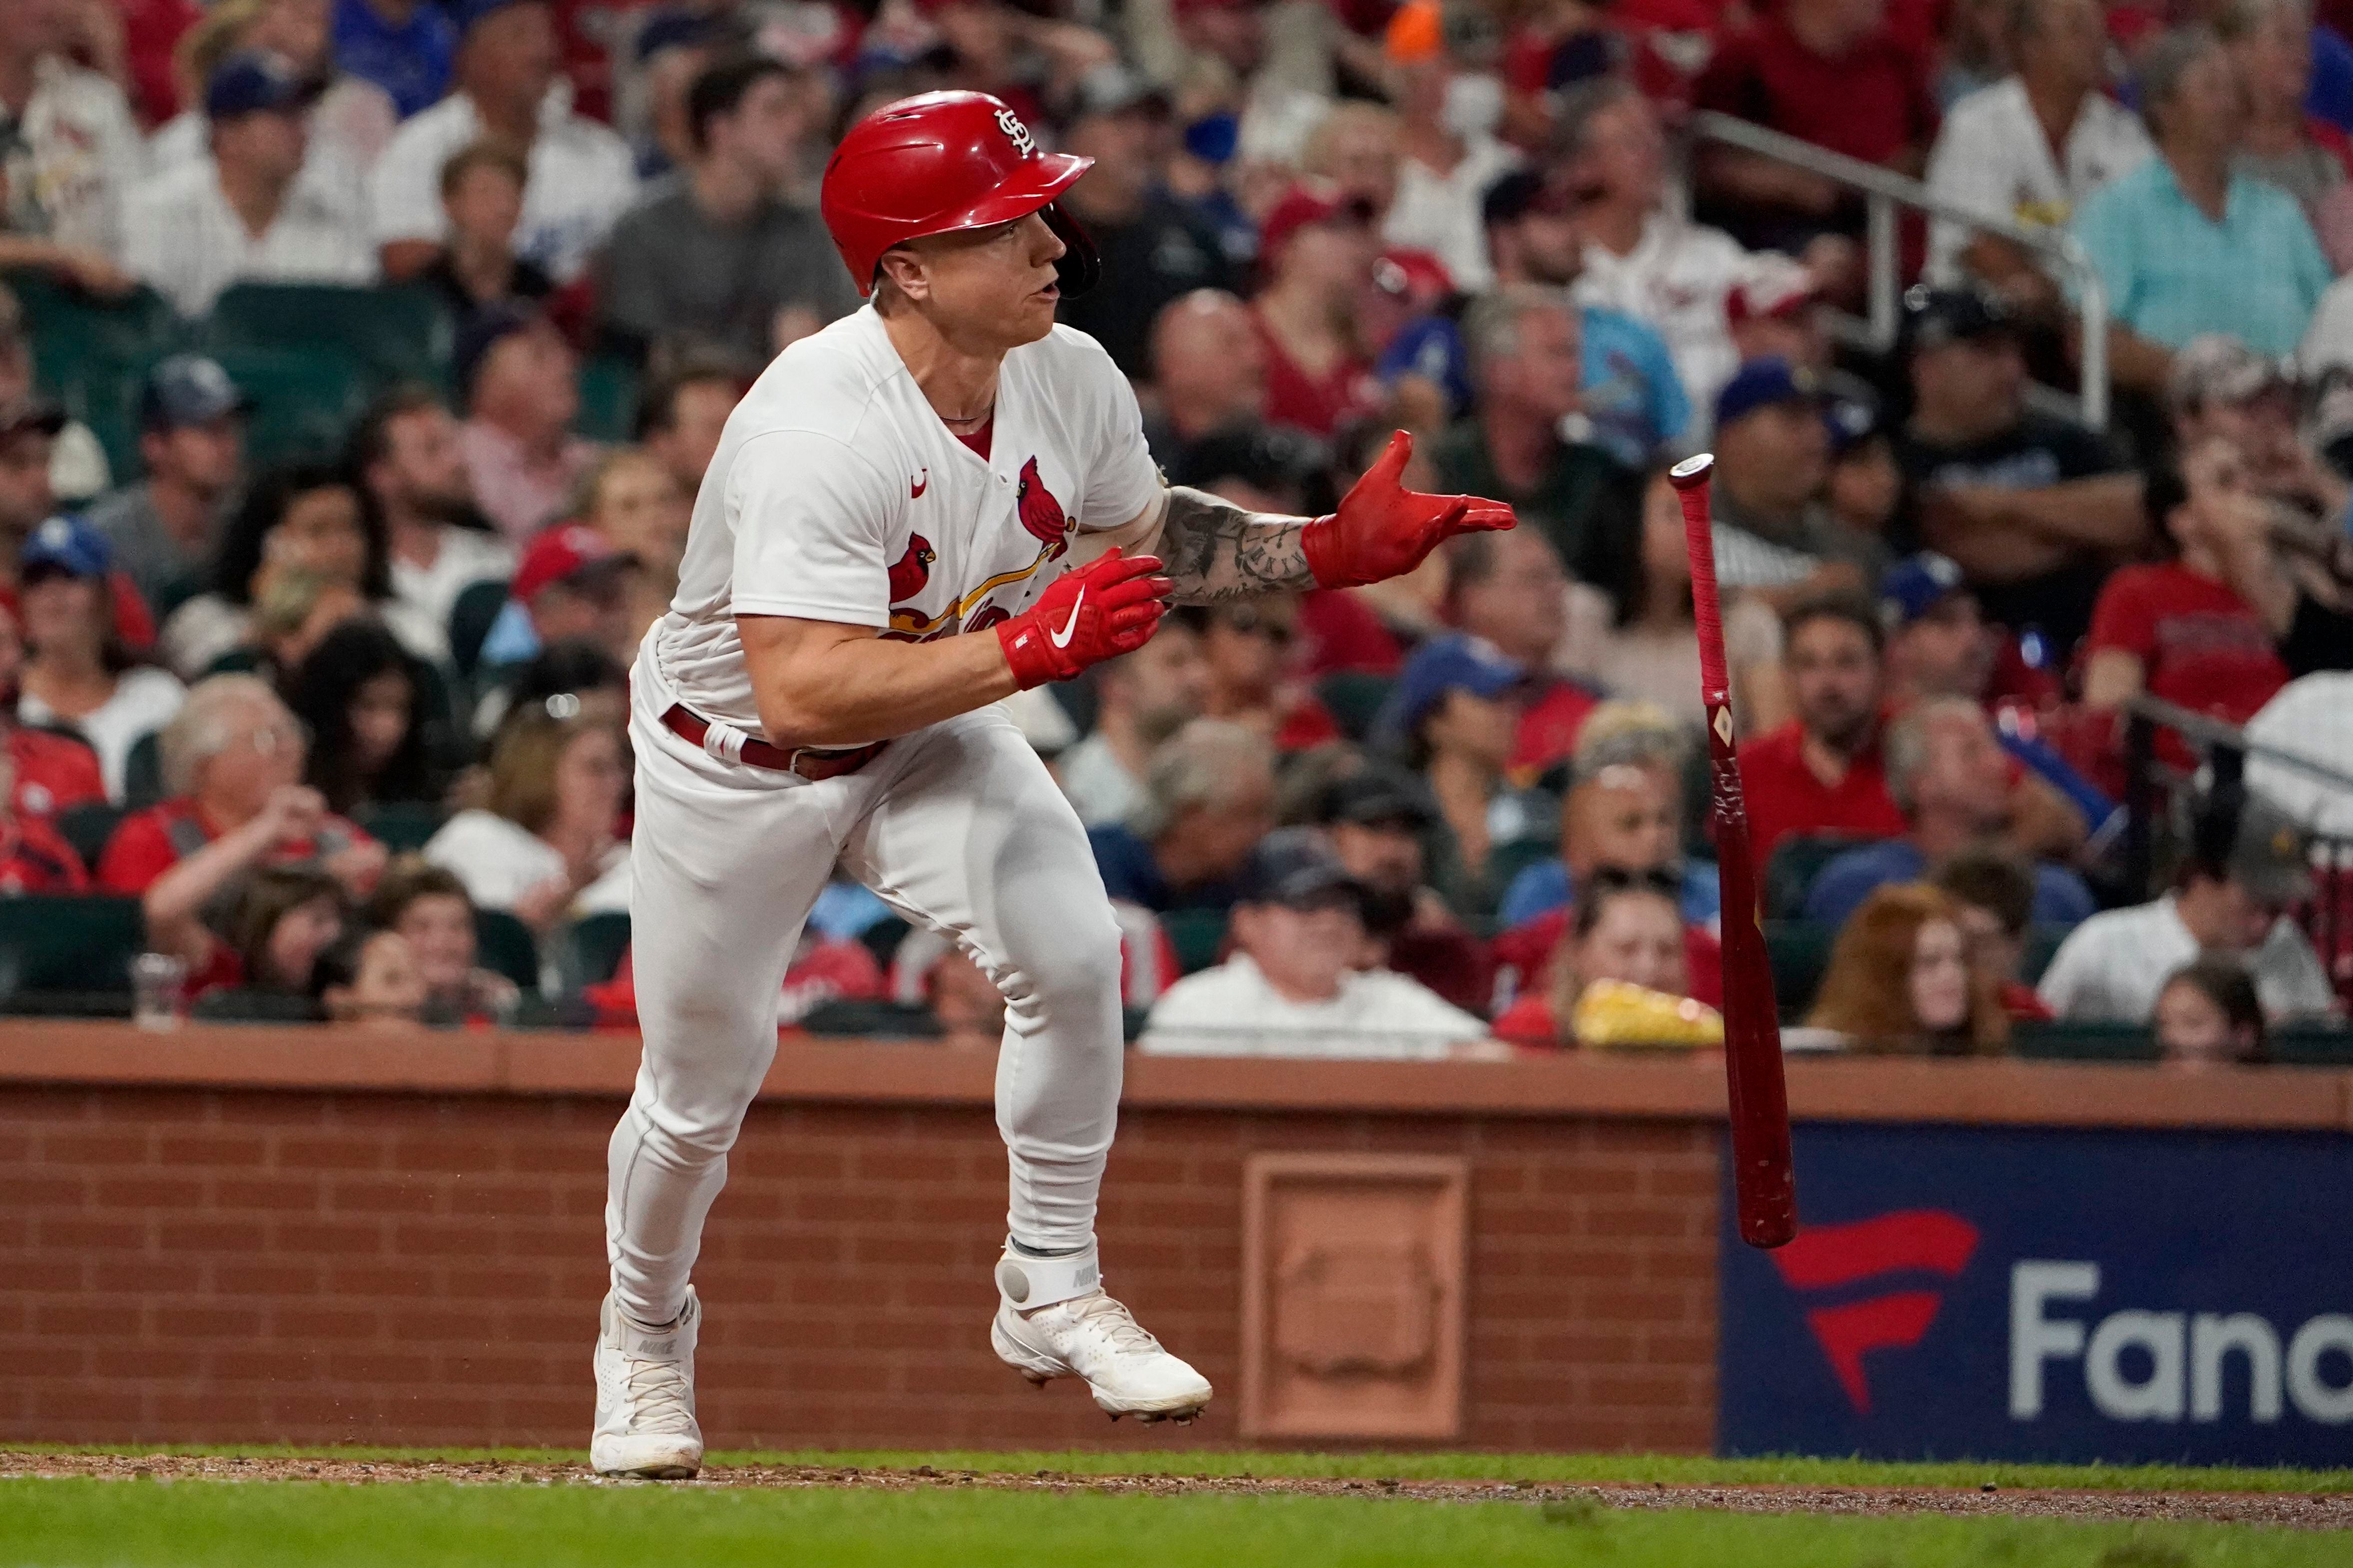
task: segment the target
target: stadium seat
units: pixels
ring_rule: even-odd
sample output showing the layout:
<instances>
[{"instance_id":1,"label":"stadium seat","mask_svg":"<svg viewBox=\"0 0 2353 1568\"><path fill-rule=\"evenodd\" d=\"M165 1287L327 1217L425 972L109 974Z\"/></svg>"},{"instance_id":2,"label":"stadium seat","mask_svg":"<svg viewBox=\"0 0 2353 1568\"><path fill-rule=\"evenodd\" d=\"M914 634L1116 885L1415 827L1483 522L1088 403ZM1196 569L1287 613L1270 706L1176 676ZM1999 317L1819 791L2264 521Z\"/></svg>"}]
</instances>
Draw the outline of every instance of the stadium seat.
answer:
<instances>
[{"instance_id":1,"label":"stadium seat","mask_svg":"<svg viewBox=\"0 0 2353 1568\"><path fill-rule=\"evenodd\" d=\"M215 989L195 998L189 1007L189 1017L201 1022L228 1024L294 1025L318 1024L322 1016L320 1005L309 996L246 987Z\"/></svg>"},{"instance_id":2,"label":"stadium seat","mask_svg":"<svg viewBox=\"0 0 2353 1568\"><path fill-rule=\"evenodd\" d=\"M2273 1061L2287 1065L2338 1067L2353 1066L2353 1029L2341 1025L2311 1024L2285 1026L2270 1032L2268 1051Z\"/></svg>"},{"instance_id":3,"label":"stadium seat","mask_svg":"<svg viewBox=\"0 0 2353 1568\"><path fill-rule=\"evenodd\" d=\"M130 991L129 963L144 946L143 915L137 899L85 895L28 896L0 900L0 996L16 997L27 992L123 993Z\"/></svg>"},{"instance_id":4,"label":"stadium seat","mask_svg":"<svg viewBox=\"0 0 2353 1568\"><path fill-rule=\"evenodd\" d=\"M80 804L58 814L55 826L88 868L95 868L106 845L126 813L106 802L96 801Z\"/></svg>"},{"instance_id":5,"label":"stadium seat","mask_svg":"<svg viewBox=\"0 0 2353 1568\"><path fill-rule=\"evenodd\" d=\"M628 945L630 935L630 916L625 911L607 911L590 914L572 922L557 934L556 960L562 994L572 994L589 984L600 984L612 979Z\"/></svg>"},{"instance_id":6,"label":"stadium seat","mask_svg":"<svg viewBox=\"0 0 2353 1568\"><path fill-rule=\"evenodd\" d=\"M1159 916L1161 927L1176 954L1181 973L1190 974L1218 963L1228 928L1228 913L1221 910L1188 910L1169 911Z\"/></svg>"},{"instance_id":7,"label":"stadium seat","mask_svg":"<svg viewBox=\"0 0 2353 1568\"><path fill-rule=\"evenodd\" d=\"M634 437L639 390L638 371L627 358L602 353L586 362L579 375L579 408L573 426L575 433L590 440L617 444L628 442Z\"/></svg>"},{"instance_id":8,"label":"stadium seat","mask_svg":"<svg viewBox=\"0 0 2353 1568\"><path fill-rule=\"evenodd\" d=\"M448 628L453 665L461 677L470 679L478 668L480 648L508 596L508 584L498 582L482 582L470 584L460 592L453 606Z\"/></svg>"},{"instance_id":9,"label":"stadium seat","mask_svg":"<svg viewBox=\"0 0 2353 1568\"><path fill-rule=\"evenodd\" d=\"M1767 920L1794 921L1800 916L1811 885L1827 864L1841 854L1870 840L1845 834L1795 834L1784 838L1774 849L1766 867L1763 897Z\"/></svg>"},{"instance_id":10,"label":"stadium seat","mask_svg":"<svg viewBox=\"0 0 2353 1568\"><path fill-rule=\"evenodd\" d=\"M127 755L125 763L123 808L126 812L142 810L162 802L165 794L160 753L160 732L151 732L135 742Z\"/></svg>"},{"instance_id":11,"label":"stadium seat","mask_svg":"<svg viewBox=\"0 0 2353 1568\"><path fill-rule=\"evenodd\" d=\"M1337 670L1324 676L1316 684L1316 693L1346 739L1362 743L1370 735L1376 718L1389 694L1393 682L1388 677L1358 670Z\"/></svg>"},{"instance_id":12,"label":"stadium seat","mask_svg":"<svg viewBox=\"0 0 2353 1568\"><path fill-rule=\"evenodd\" d=\"M799 1027L815 1036L883 1038L928 1038L939 1036L941 1027L925 1006L887 1001L834 999L820 1004L801 1019Z\"/></svg>"},{"instance_id":13,"label":"stadium seat","mask_svg":"<svg viewBox=\"0 0 2353 1568\"><path fill-rule=\"evenodd\" d=\"M2037 925L2028 930L2019 972L2019 978L2028 985L2037 984L2073 927Z\"/></svg>"},{"instance_id":14,"label":"stadium seat","mask_svg":"<svg viewBox=\"0 0 2353 1568\"><path fill-rule=\"evenodd\" d=\"M541 987L540 960L536 940L529 928L509 910L478 908L475 915L478 964L512 980L526 994L537 993Z\"/></svg>"},{"instance_id":15,"label":"stadium seat","mask_svg":"<svg viewBox=\"0 0 2353 1568\"><path fill-rule=\"evenodd\" d=\"M138 385L150 363L186 344L187 331L167 301L145 288L119 301L100 301L37 271L12 271L6 279L24 306L34 352L36 384L71 416L89 424L103 447L117 483L130 481L141 472L135 406Z\"/></svg>"},{"instance_id":16,"label":"stadium seat","mask_svg":"<svg viewBox=\"0 0 2353 1568\"><path fill-rule=\"evenodd\" d=\"M447 386L453 355L454 326L448 309L432 290L421 286L363 289L327 285L240 283L221 294L201 335L208 351L299 350L329 343L358 360L377 384L413 379Z\"/></svg>"},{"instance_id":17,"label":"stadium seat","mask_svg":"<svg viewBox=\"0 0 2353 1568\"><path fill-rule=\"evenodd\" d=\"M2153 1033L2146 1024L2060 1020L2048 1022L2021 1022L2013 1026L2011 1052L2021 1058L2125 1062L2154 1062L2161 1055Z\"/></svg>"},{"instance_id":18,"label":"stadium seat","mask_svg":"<svg viewBox=\"0 0 2353 1568\"><path fill-rule=\"evenodd\" d=\"M377 391L364 358L332 343L313 343L299 348L216 347L214 356L254 405L247 425L247 460L256 468L297 459L331 460L339 455L346 433Z\"/></svg>"},{"instance_id":19,"label":"stadium seat","mask_svg":"<svg viewBox=\"0 0 2353 1568\"><path fill-rule=\"evenodd\" d=\"M1820 985L1837 934L1837 928L1825 922L1768 920L1763 927L1778 1011L1784 1022L1801 1018L1810 1006Z\"/></svg>"},{"instance_id":20,"label":"stadium seat","mask_svg":"<svg viewBox=\"0 0 2353 1568\"><path fill-rule=\"evenodd\" d=\"M447 819L438 806L427 803L396 803L367 805L353 815L354 824L383 844L389 852L398 854L421 849Z\"/></svg>"}]
</instances>

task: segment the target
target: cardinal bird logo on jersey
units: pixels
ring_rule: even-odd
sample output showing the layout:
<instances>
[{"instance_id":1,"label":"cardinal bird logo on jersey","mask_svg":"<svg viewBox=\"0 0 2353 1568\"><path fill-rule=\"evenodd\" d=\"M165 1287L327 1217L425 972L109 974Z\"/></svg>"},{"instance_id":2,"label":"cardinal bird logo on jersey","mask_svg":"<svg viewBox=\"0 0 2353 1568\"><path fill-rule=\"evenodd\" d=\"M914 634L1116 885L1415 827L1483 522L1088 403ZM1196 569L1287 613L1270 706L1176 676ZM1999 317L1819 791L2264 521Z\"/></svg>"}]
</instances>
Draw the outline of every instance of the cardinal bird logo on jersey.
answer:
<instances>
[{"instance_id":1,"label":"cardinal bird logo on jersey","mask_svg":"<svg viewBox=\"0 0 2353 1568\"><path fill-rule=\"evenodd\" d=\"M1043 560L1051 561L1065 552L1071 522L1056 498L1045 487L1039 475L1037 459L1032 456L1020 469L1017 496L1019 520L1025 530L1048 546Z\"/></svg>"},{"instance_id":2,"label":"cardinal bird logo on jersey","mask_svg":"<svg viewBox=\"0 0 2353 1568\"><path fill-rule=\"evenodd\" d=\"M907 549L899 561L889 568L888 580L891 599L894 604L908 599L920 593L929 580L930 569L937 558L934 549L923 535L911 535Z\"/></svg>"}]
</instances>

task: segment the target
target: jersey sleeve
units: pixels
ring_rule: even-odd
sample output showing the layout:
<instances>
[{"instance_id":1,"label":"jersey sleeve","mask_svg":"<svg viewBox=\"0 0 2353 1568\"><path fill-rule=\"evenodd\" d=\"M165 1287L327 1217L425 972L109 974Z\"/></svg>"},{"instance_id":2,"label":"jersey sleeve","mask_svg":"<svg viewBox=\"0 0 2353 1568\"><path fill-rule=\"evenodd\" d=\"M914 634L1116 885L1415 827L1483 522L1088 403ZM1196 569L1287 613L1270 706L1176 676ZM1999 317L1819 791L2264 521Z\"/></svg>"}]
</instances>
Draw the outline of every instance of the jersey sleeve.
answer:
<instances>
[{"instance_id":1,"label":"jersey sleeve","mask_svg":"<svg viewBox=\"0 0 2353 1568\"><path fill-rule=\"evenodd\" d=\"M1145 442L1139 406L1131 384L1104 353L1097 349L1090 367L1102 387L1094 405L1100 413L1093 455L1087 468L1078 514L1079 528L1086 532L1117 529L1134 520L1155 502L1166 486Z\"/></svg>"},{"instance_id":2,"label":"jersey sleeve","mask_svg":"<svg viewBox=\"0 0 2353 1568\"><path fill-rule=\"evenodd\" d=\"M730 511L733 521L733 614L786 616L842 624L885 626L890 605L888 542L893 503L892 485L880 470L845 441L810 431L778 431L757 437L736 456L731 472Z\"/></svg>"}]
</instances>

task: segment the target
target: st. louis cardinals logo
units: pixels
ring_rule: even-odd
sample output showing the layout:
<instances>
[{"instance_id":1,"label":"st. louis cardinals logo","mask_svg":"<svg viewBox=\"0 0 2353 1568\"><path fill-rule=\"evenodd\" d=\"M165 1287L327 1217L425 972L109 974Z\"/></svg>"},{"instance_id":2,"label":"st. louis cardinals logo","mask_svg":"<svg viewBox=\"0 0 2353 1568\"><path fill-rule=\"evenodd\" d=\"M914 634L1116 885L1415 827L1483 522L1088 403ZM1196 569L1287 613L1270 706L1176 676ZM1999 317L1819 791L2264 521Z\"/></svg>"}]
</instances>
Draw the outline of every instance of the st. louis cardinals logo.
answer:
<instances>
[{"instance_id":1,"label":"st. louis cardinals logo","mask_svg":"<svg viewBox=\"0 0 2353 1568\"><path fill-rule=\"evenodd\" d=\"M936 553L930 542L922 534L913 534L901 559L891 566L888 573L890 596L893 605L920 593L928 583L931 566L937 561Z\"/></svg>"},{"instance_id":2,"label":"st. louis cardinals logo","mask_svg":"<svg viewBox=\"0 0 2353 1568\"><path fill-rule=\"evenodd\" d=\"M1873 1402L1862 1357L1873 1350L1907 1348L1919 1342L1936 1315L1943 1294L1936 1285L1958 1276L1978 1247L1978 1232L1968 1220L1948 1211L1905 1209L1844 1225L1810 1227L1770 1257L1786 1285L1797 1292L1831 1294L1832 1299L1806 1311L1806 1319L1857 1415L1869 1415ZM1852 1294L1866 1280L1865 1294Z\"/></svg>"},{"instance_id":3,"label":"st. louis cardinals logo","mask_svg":"<svg viewBox=\"0 0 2353 1568\"><path fill-rule=\"evenodd\" d=\"M1060 557L1068 549L1067 535L1071 524L1057 499L1044 487L1035 456L1027 460L1018 476L1018 510L1022 527L1048 546L1043 560L1050 561Z\"/></svg>"},{"instance_id":4,"label":"st. louis cardinals logo","mask_svg":"<svg viewBox=\"0 0 2353 1568\"><path fill-rule=\"evenodd\" d=\"M1038 150L1034 137L1023 122L1008 109L1000 108L996 112L994 121L1024 158L1035 156Z\"/></svg>"},{"instance_id":5,"label":"st. louis cardinals logo","mask_svg":"<svg viewBox=\"0 0 2353 1568\"><path fill-rule=\"evenodd\" d=\"M1037 458L1032 455L1020 468L1017 489L1017 516L1023 530L1039 542L1037 555L1025 565L993 574L934 615L903 602L923 590L938 556L923 535L912 535L906 552L890 570L891 625L884 636L894 640L924 641L959 632L983 629L1010 616L1012 608L997 603L976 609L993 592L1033 578L1068 552L1075 523L1043 481Z\"/></svg>"}]
</instances>

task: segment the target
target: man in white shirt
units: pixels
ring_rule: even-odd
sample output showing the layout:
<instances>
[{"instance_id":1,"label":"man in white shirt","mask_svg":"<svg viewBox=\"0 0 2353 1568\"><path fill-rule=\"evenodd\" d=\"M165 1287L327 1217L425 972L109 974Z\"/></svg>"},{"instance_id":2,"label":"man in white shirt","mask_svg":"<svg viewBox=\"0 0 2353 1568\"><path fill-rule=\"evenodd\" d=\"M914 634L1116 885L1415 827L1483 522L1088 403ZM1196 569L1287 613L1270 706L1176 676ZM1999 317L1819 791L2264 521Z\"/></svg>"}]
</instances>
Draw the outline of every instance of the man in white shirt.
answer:
<instances>
[{"instance_id":1,"label":"man in white shirt","mask_svg":"<svg viewBox=\"0 0 2353 1568\"><path fill-rule=\"evenodd\" d=\"M2107 44L2102 8L2092 0L2030 0L2010 12L2016 25L2011 45L2018 73L1961 100L1949 111L1931 153L1925 175L1932 195L1983 214L2034 226L2062 226L2090 192L2140 165L2155 150L2138 118L2105 96ZM2007 292L2055 301L2053 287L2027 252L2006 239L1972 233L1960 224L1940 221L1932 224L1928 276L1938 287L1954 287L1969 274Z\"/></svg>"},{"instance_id":2,"label":"man in white shirt","mask_svg":"<svg viewBox=\"0 0 2353 1568\"><path fill-rule=\"evenodd\" d=\"M54 3L21 3L0 7L0 116L12 132L0 146L0 185L5 185L0 219L0 264L47 267L87 287L110 292L129 285L111 262L123 246L121 201L143 167L138 130L121 89L103 74L77 66L69 57L79 32L74 7Z\"/></svg>"},{"instance_id":3,"label":"man in white shirt","mask_svg":"<svg viewBox=\"0 0 2353 1568\"><path fill-rule=\"evenodd\" d=\"M151 179L133 191L127 204L126 262L132 271L167 298L185 317L203 317L227 286L239 280L365 285L375 281L375 259L353 218L311 184L301 181L307 147L306 116L317 86L298 79L273 56L248 51L227 58L207 81L205 108L211 126L211 154Z\"/></svg>"},{"instance_id":4,"label":"man in white shirt","mask_svg":"<svg viewBox=\"0 0 2353 1568\"><path fill-rule=\"evenodd\" d=\"M451 658L448 627L459 594L477 582L509 580L517 564L512 545L480 523L459 443L459 426L431 387L413 385L393 389L374 405L353 430L349 447L350 467L385 522L390 553L393 601L405 610L402 641L419 656L445 664Z\"/></svg>"},{"instance_id":5,"label":"man in white shirt","mask_svg":"<svg viewBox=\"0 0 2353 1568\"><path fill-rule=\"evenodd\" d=\"M2149 1020L2167 979L2202 952L2237 955L2246 963L2265 1013L2275 1020L2333 1013L2337 1003L2325 969L2306 935L2284 911L2311 894L2307 837L2293 820L2260 795L2207 804L2193 825L2191 855L2175 890L2150 903L2099 914L2079 926L2061 946L2037 988L2042 1000L2059 1019L2140 1023Z\"/></svg>"},{"instance_id":6,"label":"man in white shirt","mask_svg":"<svg viewBox=\"0 0 2353 1568\"><path fill-rule=\"evenodd\" d=\"M1261 852L1258 888L1234 909L1231 931L1237 951L1225 963L1178 981L1155 1004L1138 1047L1146 1053L1209 1056L1285 1056L1337 1058L1434 1059L1488 1037L1487 1026L1415 981L1383 968L1362 968L1370 947L1365 919L1366 889L1335 864L1316 857L1301 859Z\"/></svg>"},{"instance_id":7,"label":"man in white shirt","mask_svg":"<svg viewBox=\"0 0 2353 1568\"><path fill-rule=\"evenodd\" d=\"M406 280L427 267L444 244L448 221L438 191L443 166L450 157L486 135L528 149L528 176L515 243L518 255L540 267L560 286L578 278L618 216L636 198L638 184L628 145L611 130L573 113L558 75L559 59L552 8L546 0L467 0L452 8L462 27L453 93L406 121L387 146L372 176L373 222L385 275Z\"/></svg>"},{"instance_id":8,"label":"man in white shirt","mask_svg":"<svg viewBox=\"0 0 2353 1568\"><path fill-rule=\"evenodd\" d=\"M1574 226L1581 239L1581 261L1573 288L1579 304L1619 310L1647 324L1663 337L1697 418L1686 438L1704 442L1714 401L1745 358L1728 322L1727 299L1736 289L1761 284L1779 297L1811 290L1819 280L1808 266L1772 251L1749 251L1722 230L1688 222L1669 200L1666 145L1657 110L1633 84L1616 77L1579 84L1564 96L1557 142L1576 191ZM1852 256L1852 242L1828 237L1817 242L1821 267L1833 270Z\"/></svg>"}]
</instances>

